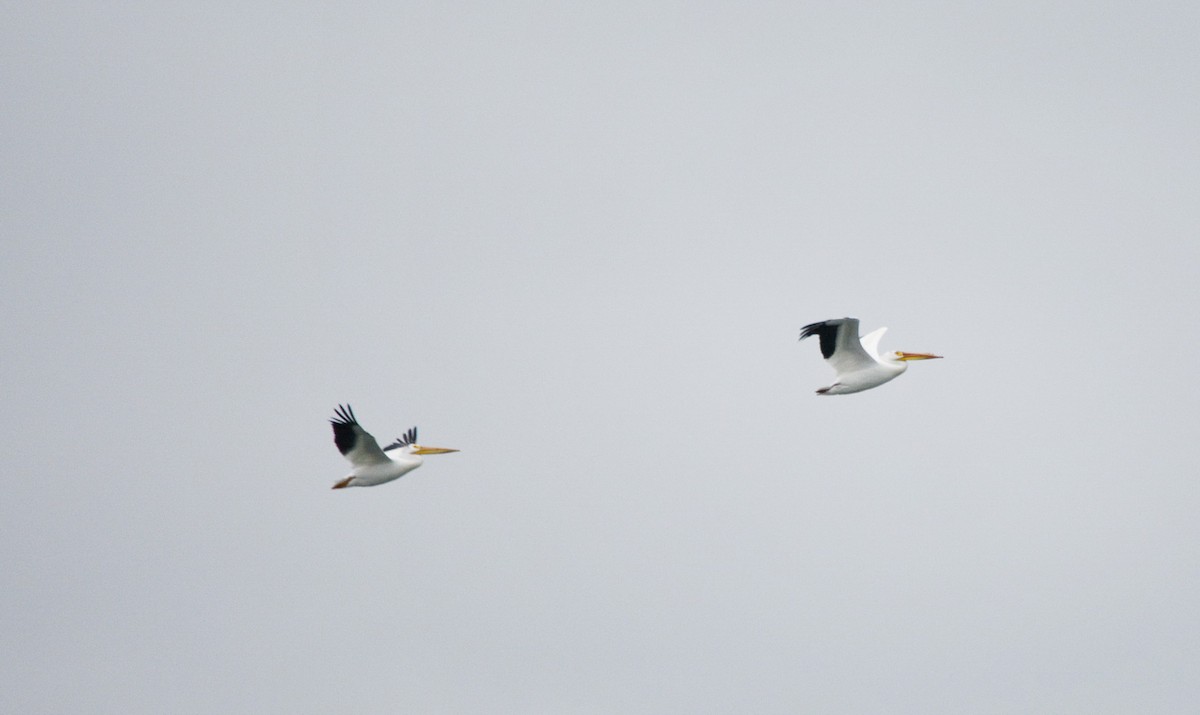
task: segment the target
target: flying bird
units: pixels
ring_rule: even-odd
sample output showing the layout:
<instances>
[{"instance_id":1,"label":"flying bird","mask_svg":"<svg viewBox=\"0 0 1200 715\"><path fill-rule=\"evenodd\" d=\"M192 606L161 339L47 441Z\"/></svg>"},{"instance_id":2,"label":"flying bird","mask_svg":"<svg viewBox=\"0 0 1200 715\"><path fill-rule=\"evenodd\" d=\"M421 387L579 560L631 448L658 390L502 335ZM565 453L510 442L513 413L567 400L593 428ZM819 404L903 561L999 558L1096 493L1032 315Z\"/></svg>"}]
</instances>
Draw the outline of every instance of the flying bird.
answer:
<instances>
[{"instance_id":1,"label":"flying bird","mask_svg":"<svg viewBox=\"0 0 1200 715\"><path fill-rule=\"evenodd\" d=\"M381 449L373 436L361 427L349 405L339 405L335 411L335 417L330 420L333 430L335 443L342 455L346 457L354 467L352 473L335 484L332 489L361 486L375 486L395 480L420 466L423 462L422 455L450 453L460 450L446 448L424 447L416 444L417 430L414 426L392 443Z\"/></svg>"},{"instance_id":2,"label":"flying bird","mask_svg":"<svg viewBox=\"0 0 1200 715\"><path fill-rule=\"evenodd\" d=\"M821 321L805 326L801 331L800 340L816 335L819 339L822 355L837 373L837 379L832 385L815 390L819 395L831 395L855 393L879 386L897 377L907 369L909 361L941 358L934 354L891 351L880 354L878 350L879 341L888 328L878 329L859 339L859 319L846 318Z\"/></svg>"}]
</instances>

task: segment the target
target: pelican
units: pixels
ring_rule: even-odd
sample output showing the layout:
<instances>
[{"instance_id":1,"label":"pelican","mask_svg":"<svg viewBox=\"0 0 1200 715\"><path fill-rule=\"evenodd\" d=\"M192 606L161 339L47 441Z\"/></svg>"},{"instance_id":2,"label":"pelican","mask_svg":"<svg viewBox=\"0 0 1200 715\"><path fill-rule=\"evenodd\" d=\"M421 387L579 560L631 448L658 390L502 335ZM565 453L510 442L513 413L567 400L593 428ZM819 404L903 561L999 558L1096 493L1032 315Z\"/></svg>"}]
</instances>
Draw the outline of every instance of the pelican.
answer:
<instances>
[{"instance_id":1,"label":"pelican","mask_svg":"<svg viewBox=\"0 0 1200 715\"><path fill-rule=\"evenodd\" d=\"M879 355L878 343L888 328L880 328L859 339L859 319L847 318L820 321L806 326L801 331L800 340L816 335L819 336L822 355L836 371L837 379L832 385L815 390L819 395L831 395L855 393L879 386L897 377L907 369L909 361L942 358L934 354L891 351Z\"/></svg>"},{"instance_id":2,"label":"pelican","mask_svg":"<svg viewBox=\"0 0 1200 715\"><path fill-rule=\"evenodd\" d=\"M381 449L373 436L361 427L349 405L338 405L335 411L335 417L330 420L334 434L334 441L339 450L350 462L354 468L350 475L335 484L332 488L338 489L357 486L375 486L395 480L420 466L423 462L422 455L450 453L460 450L446 448L424 447L416 444L417 430L414 426L392 443Z\"/></svg>"}]
</instances>

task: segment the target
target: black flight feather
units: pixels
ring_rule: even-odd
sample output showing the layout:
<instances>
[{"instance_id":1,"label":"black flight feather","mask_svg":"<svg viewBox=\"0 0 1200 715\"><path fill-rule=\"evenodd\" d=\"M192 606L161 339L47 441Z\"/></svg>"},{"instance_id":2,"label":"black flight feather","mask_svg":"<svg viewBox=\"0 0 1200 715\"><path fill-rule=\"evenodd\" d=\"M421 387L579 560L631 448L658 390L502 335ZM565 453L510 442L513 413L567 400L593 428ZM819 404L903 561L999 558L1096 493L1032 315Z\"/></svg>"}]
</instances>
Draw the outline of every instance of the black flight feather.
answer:
<instances>
[{"instance_id":1,"label":"black flight feather","mask_svg":"<svg viewBox=\"0 0 1200 715\"><path fill-rule=\"evenodd\" d=\"M334 433L335 443L340 452L344 455L353 450L357 442L359 425L350 406L346 405L338 405L335 411L335 418L330 420Z\"/></svg>"},{"instance_id":2,"label":"black flight feather","mask_svg":"<svg viewBox=\"0 0 1200 715\"><path fill-rule=\"evenodd\" d=\"M831 324L831 320L806 325L802 330L800 337L801 340L815 335L819 336L822 355L825 359L829 359L834 353L836 349L837 331L844 324Z\"/></svg>"},{"instance_id":3,"label":"black flight feather","mask_svg":"<svg viewBox=\"0 0 1200 715\"><path fill-rule=\"evenodd\" d=\"M401 448L408 445L416 443L417 435L417 428L414 426L408 430L405 434L395 440L394 442L383 448L384 452Z\"/></svg>"}]
</instances>

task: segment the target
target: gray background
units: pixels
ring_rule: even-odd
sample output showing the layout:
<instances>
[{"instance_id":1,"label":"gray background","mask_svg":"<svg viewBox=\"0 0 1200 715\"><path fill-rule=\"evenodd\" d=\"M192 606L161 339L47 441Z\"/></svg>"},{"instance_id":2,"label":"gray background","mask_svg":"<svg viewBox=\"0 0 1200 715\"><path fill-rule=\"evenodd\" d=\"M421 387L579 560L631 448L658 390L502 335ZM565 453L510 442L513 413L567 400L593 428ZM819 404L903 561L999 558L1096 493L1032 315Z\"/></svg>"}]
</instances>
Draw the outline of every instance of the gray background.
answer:
<instances>
[{"instance_id":1,"label":"gray background","mask_svg":"<svg viewBox=\"0 0 1200 715\"><path fill-rule=\"evenodd\" d=\"M0 711L28 713L629 712L1192 713L1200 696L1200 497L1195 327L1200 179L1199 7L1193 2L818 3L37 3L8 3L0 30L3 385L0 522ZM813 341L795 342L803 323L847 315L890 329L882 347L945 354L880 389L841 398L812 395L833 377ZM329 491L349 467L333 447L327 418L342 401L383 441L416 424L426 444L462 448L383 488Z\"/></svg>"}]
</instances>

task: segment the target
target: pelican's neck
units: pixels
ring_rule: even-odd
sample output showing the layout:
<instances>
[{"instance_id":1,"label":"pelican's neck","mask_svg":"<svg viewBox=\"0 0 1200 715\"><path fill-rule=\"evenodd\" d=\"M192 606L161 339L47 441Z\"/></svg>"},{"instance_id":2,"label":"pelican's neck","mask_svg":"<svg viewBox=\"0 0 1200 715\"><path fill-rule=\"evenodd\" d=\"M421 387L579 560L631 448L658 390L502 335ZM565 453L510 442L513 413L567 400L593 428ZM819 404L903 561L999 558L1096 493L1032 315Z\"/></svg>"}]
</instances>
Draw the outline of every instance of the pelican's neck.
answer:
<instances>
[{"instance_id":1,"label":"pelican's neck","mask_svg":"<svg viewBox=\"0 0 1200 715\"><path fill-rule=\"evenodd\" d=\"M423 464L423 457L414 453L412 445L408 445L398 450L394 450L389 456L394 462L414 468Z\"/></svg>"},{"instance_id":2,"label":"pelican's neck","mask_svg":"<svg viewBox=\"0 0 1200 715\"><path fill-rule=\"evenodd\" d=\"M894 353L890 351L877 356L877 361L883 366L892 371L897 375L901 374L908 369L908 362L897 358Z\"/></svg>"}]
</instances>

